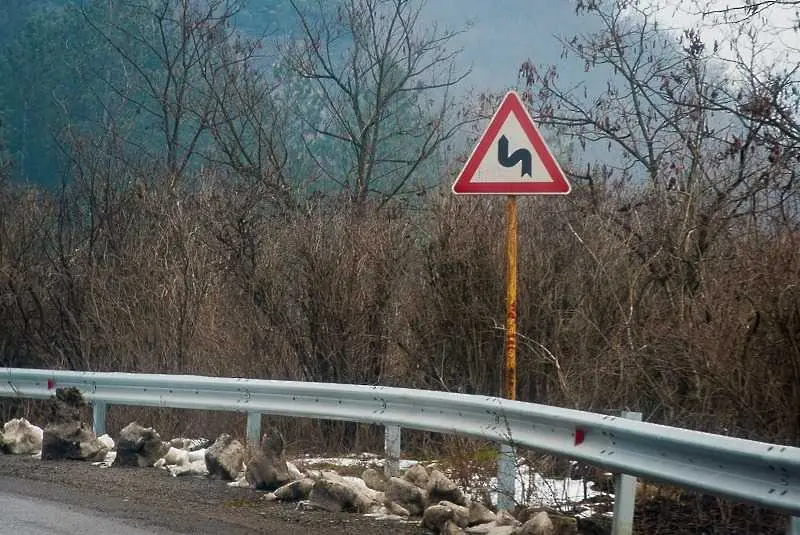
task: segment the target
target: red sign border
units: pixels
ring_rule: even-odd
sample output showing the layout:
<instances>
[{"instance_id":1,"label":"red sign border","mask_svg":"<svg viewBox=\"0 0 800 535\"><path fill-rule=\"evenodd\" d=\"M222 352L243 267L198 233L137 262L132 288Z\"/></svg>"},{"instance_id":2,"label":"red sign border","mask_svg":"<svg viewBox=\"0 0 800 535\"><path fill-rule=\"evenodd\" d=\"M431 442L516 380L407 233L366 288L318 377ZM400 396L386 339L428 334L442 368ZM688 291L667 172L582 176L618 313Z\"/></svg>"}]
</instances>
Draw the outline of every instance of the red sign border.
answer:
<instances>
[{"instance_id":1,"label":"red sign border","mask_svg":"<svg viewBox=\"0 0 800 535\"><path fill-rule=\"evenodd\" d=\"M563 195L568 194L571 189L570 185L516 92L510 90L504 98L452 187L453 194L495 194L516 195L520 194ZM501 128L512 113L514 114L532 145L541 162L551 178L550 182L533 181L529 182L481 182L475 183L471 181L490 148L494 143Z\"/></svg>"}]
</instances>

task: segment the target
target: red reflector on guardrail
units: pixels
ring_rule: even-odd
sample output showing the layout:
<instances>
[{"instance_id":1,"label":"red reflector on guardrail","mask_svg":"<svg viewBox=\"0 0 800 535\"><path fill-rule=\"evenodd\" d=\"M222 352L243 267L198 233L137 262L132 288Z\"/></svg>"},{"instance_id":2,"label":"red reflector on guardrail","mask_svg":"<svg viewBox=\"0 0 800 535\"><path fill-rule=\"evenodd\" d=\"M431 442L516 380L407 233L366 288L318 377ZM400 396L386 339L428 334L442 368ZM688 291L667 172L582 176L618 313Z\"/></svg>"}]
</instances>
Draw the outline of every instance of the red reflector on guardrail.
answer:
<instances>
[{"instance_id":1,"label":"red reflector on guardrail","mask_svg":"<svg viewBox=\"0 0 800 535\"><path fill-rule=\"evenodd\" d=\"M575 446L579 445L583 443L585 439L585 433L584 429L580 428L576 428L574 437L574 444Z\"/></svg>"}]
</instances>

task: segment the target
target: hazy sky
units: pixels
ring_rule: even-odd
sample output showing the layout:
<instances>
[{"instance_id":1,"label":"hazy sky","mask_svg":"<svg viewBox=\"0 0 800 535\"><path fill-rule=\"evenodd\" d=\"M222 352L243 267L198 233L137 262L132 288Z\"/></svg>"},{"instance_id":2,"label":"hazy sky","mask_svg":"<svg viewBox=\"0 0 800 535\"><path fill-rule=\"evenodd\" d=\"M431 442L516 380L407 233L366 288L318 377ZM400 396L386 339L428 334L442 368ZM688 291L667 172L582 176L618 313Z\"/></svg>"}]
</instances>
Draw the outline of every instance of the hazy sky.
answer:
<instances>
[{"instance_id":1,"label":"hazy sky","mask_svg":"<svg viewBox=\"0 0 800 535\"><path fill-rule=\"evenodd\" d=\"M703 42L710 43L717 41L720 45L720 53L723 58L732 59L734 54L730 46L731 40L738 39L738 51L748 58L754 48L758 52L757 58L762 68L773 63L787 63L792 66L797 63L798 53L800 49L800 33L793 28L797 18L796 7L775 5L749 20L747 24L723 24L724 18L718 14L702 17L695 2L676 0L662 0L666 8L660 12L660 21L666 27L678 29L694 27L700 30ZM727 0L707 0L708 10L718 10L735 5L744 5L744 0L735 1ZM758 31L749 36L745 33L750 27Z\"/></svg>"},{"instance_id":2,"label":"hazy sky","mask_svg":"<svg viewBox=\"0 0 800 535\"><path fill-rule=\"evenodd\" d=\"M467 85L480 89L496 91L506 89L515 84L519 65L529 57L537 64L554 64L560 62L561 46L555 34L572 35L577 31L588 30L588 17L575 15L574 0L429 0L424 13L429 19L449 28L459 28L468 23L473 23L470 31L458 37L455 44L462 49L461 62L472 65L472 72ZM579 78L584 71L579 65L566 66L565 76Z\"/></svg>"},{"instance_id":3,"label":"hazy sky","mask_svg":"<svg viewBox=\"0 0 800 535\"><path fill-rule=\"evenodd\" d=\"M529 58L536 64L559 64L560 82L567 86L578 83L584 79L582 64L561 60L561 45L555 37L593 31L593 16L575 14L576 0L429 0L424 12L429 20L451 28L463 27L469 21L474 25L455 42L464 50L460 60L473 66L473 74L466 85L497 92L513 85L516 81L517 69L521 62ZM699 27L704 42L710 44L718 40L723 57L727 52L732 57L729 40L744 26L720 23L719 17L701 17L696 2L691 0L652 0L649 5L645 0L639 5L646 9L656 4L662 7L656 14L661 27L675 30L676 37L684 28ZM783 62L796 63L800 46L800 32L794 31L792 27L797 18L793 7L772 7L753 22L758 31L755 36L762 63ZM707 0L713 9L737 4L737 0ZM747 39L740 39L740 50L746 51Z\"/></svg>"}]
</instances>

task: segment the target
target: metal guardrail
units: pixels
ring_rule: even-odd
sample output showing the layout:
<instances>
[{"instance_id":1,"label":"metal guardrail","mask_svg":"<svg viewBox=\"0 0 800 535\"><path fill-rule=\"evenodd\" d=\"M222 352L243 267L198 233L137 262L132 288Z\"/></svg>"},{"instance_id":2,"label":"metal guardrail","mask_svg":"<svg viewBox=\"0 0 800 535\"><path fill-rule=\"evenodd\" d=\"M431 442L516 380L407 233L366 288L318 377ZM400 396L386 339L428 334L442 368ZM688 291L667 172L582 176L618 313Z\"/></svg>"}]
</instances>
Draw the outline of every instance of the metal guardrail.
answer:
<instances>
[{"instance_id":1,"label":"metal guardrail","mask_svg":"<svg viewBox=\"0 0 800 535\"><path fill-rule=\"evenodd\" d=\"M85 372L0 368L0 396L24 398L50 398L57 387L78 387L95 406L95 418L104 421L106 404L248 412L248 440L259 436L260 413L360 422L474 436L563 456L623 473L729 498L800 516L800 448L757 442L580 411L483 396L388 387L173 375Z\"/></svg>"}]
</instances>

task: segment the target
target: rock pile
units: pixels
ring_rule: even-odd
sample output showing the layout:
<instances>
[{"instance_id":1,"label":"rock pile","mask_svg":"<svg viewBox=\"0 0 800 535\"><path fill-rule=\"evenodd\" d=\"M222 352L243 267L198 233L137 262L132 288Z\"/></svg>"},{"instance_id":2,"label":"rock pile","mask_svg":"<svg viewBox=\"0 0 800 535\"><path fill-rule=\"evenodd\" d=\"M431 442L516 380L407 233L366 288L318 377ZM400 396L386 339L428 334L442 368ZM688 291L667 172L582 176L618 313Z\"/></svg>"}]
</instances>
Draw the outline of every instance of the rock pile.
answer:
<instances>
[{"instance_id":1,"label":"rock pile","mask_svg":"<svg viewBox=\"0 0 800 535\"><path fill-rule=\"evenodd\" d=\"M49 411L48 422L43 431L41 455L42 460L67 459L101 461L105 459L108 449L105 443L97 438L91 426L83 421L83 416L86 412L87 404L79 390L75 388L58 388L55 397L49 400Z\"/></svg>"},{"instance_id":2,"label":"rock pile","mask_svg":"<svg viewBox=\"0 0 800 535\"><path fill-rule=\"evenodd\" d=\"M578 535L576 519L539 508L525 509L516 518L507 511L494 512L479 502L473 501L451 480L443 473L435 468L429 470L421 465L415 465L402 476L385 479L375 469L366 469L360 478L343 476L331 471L307 471L302 479L288 483L266 496L273 500L300 501L303 506L335 512L352 512L384 517L408 518L421 517L421 524L435 533L451 535L467 534L506 535Z\"/></svg>"},{"instance_id":3,"label":"rock pile","mask_svg":"<svg viewBox=\"0 0 800 535\"><path fill-rule=\"evenodd\" d=\"M522 508L513 514L504 510L494 512L481 502L473 500L441 470L416 464L399 477L388 477L374 468L363 470L361 477L343 476L331 470L300 470L286 459L283 435L273 427L264 434L257 450L250 457L241 442L227 434L222 434L209 446L209 440L180 438L164 441L155 429L132 422L121 430L116 446L114 466L153 467L167 469L171 475L195 475L231 481L230 486L244 486L266 491L265 500L298 501L300 506L334 512L350 512L378 517L407 520L418 519L422 526L437 534L450 535L577 535L581 533L608 533L607 529L597 530L580 528L575 518L542 508ZM115 446L107 434L98 439L80 417L85 404L78 390L58 391L50 410L50 418L44 432L24 419L16 419L6 423L0 436L0 449L10 453L32 453L42 447L42 459L66 458L99 459Z\"/></svg>"}]
</instances>

